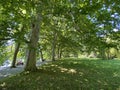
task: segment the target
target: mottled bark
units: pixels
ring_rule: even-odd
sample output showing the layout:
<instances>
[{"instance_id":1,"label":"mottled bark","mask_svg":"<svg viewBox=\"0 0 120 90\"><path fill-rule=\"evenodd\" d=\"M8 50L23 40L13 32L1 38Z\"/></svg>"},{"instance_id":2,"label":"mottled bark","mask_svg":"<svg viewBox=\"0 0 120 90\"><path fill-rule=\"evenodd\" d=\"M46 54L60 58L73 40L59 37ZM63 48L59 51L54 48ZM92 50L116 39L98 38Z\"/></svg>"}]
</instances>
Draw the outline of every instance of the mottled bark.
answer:
<instances>
[{"instance_id":1,"label":"mottled bark","mask_svg":"<svg viewBox=\"0 0 120 90\"><path fill-rule=\"evenodd\" d=\"M28 45L28 52L27 61L25 66L25 70L28 71L36 71L37 70L36 63L36 51L38 44L39 37L40 25L40 18L41 18L39 14L35 17L35 19L32 23L32 32L30 40L30 43Z\"/></svg>"},{"instance_id":2,"label":"mottled bark","mask_svg":"<svg viewBox=\"0 0 120 90\"><path fill-rule=\"evenodd\" d=\"M16 43L15 48L15 50L12 63L11 66L11 68L15 68L16 67L16 63L17 55L19 51L20 43Z\"/></svg>"}]
</instances>

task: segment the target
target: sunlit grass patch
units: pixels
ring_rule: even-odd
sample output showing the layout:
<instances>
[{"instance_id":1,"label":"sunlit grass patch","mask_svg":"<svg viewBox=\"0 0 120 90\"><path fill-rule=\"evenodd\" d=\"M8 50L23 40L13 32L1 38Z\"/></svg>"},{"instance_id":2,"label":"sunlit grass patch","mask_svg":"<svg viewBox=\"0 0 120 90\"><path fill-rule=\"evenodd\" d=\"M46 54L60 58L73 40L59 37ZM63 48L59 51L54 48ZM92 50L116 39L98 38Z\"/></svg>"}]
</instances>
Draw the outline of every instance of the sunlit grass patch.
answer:
<instances>
[{"instance_id":1,"label":"sunlit grass patch","mask_svg":"<svg viewBox=\"0 0 120 90\"><path fill-rule=\"evenodd\" d=\"M10 90L98 90L102 89L113 90L120 88L120 61L118 60L111 60L107 61L101 60L86 60L72 59L70 59L65 60L61 60L47 64L44 65L38 68L40 69L36 72L24 72L20 74L10 78L5 79L0 82L0 88L7 90L7 89Z\"/></svg>"}]
</instances>

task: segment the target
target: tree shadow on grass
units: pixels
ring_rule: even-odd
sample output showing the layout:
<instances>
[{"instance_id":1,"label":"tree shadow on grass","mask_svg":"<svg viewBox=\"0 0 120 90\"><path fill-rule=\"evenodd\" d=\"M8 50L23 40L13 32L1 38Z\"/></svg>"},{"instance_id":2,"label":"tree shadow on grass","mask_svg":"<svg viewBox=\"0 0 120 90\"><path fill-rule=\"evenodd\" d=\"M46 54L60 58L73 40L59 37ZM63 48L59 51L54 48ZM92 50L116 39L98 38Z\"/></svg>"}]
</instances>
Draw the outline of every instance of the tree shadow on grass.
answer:
<instances>
[{"instance_id":1,"label":"tree shadow on grass","mask_svg":"<svg viewBox=\"0 0 120 90\"><path fill-rule=\"evenodd\" d=\"M59 61L59 62L46 65L45 64L42 68L41 66L40 72L41 71L44 73L55 75L60 75L66 77L66 79L71 79L73 81L79 83L75 85L81 84L84 88L84 86L88 88L105 89L116 89L120 88L120 72L118 67L112 67L115 65L110 63L112 62L92 61L88 60L84 61L81 60L77 61L79 60L72 61L72 60L70 61Z\"/></svg>"},{"instance_id":2,"label":"tree shadow on grass","mask_svg":"<svg viewBox=\"0 0 120 90\"><path fill-rule=\"evenodd\" d=\"M38 71L34 72L24 72L11 78L7 79L7 83L5 82L0 83L0 87L2 86L8 88L12 88L9 90L14 90L15 87L13 86L18 86L15 88L27 89L37 90L38 88L42 90L42 89L45 90L51 89L56 90L93 90L115 90L120 88L120 68L118 64L118 62L108 62L93 60L95 61L85 60L71 60L69 61L59 61L43 65L40 67L39 67ZM17 84L16 82L17 80Z\"/></svg>"}]
</instances>

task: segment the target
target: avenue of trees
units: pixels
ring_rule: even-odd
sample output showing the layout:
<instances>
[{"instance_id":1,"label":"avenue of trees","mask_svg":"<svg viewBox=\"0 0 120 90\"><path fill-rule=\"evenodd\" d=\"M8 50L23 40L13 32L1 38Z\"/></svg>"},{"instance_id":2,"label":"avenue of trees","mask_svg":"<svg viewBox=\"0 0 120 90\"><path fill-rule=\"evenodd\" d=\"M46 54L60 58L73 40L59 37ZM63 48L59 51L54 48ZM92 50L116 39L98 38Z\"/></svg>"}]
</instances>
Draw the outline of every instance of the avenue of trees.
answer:
<instances>
[{"instance_id":1,"label":"avenue of trees","mask_svg":"<svg viewBox=\"0 0 120 90\"><path fill-rule=\"evenodd\" d=\"M49 59L54 61L61 58L73 56L71 57L78 57L81 55L86 55L86 57L93 57L105 59L119 58L120 56L120 1L118 0L0 0L0 52L1 62L7 59L11 58L13 61L11 67L15 67L17 58L24 58L25 60L25 70L28 71L33 71L37 70L36 63L37 60L41 58L44 62L44 59Z\"/></svg>"}]
</instances>

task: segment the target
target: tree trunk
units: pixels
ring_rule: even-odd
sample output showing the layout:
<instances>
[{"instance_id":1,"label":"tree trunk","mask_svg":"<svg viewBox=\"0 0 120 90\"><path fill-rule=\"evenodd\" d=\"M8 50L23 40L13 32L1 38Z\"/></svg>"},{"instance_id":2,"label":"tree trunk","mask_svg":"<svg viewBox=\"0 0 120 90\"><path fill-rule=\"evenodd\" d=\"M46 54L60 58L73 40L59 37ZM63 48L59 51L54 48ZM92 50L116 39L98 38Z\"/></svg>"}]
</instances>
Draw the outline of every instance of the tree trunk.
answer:
<instances>
[{"instance_id":1,"label":"tree trunk","mask_svg":"<svg viewBox=\"0 0 120 90\"><path fill-rule=\"evenodd\" d=\"M52 61L55 61L55 52L56 46L57 34L55 31L54 34L52 46Z\"/></svg>"},{"instance_id":2,"label":"tree trunk","mask_svg":"<svg viewBox=\"0 0 120 90\"><path fill-rule=\"evenodd\" d=\"M59 45L58 50L58 51L57 55L58 53L57 58L60 59L61 59L62 54L62 50Z\"/></svg>"},{"instance_id":3,"label":"tree trunk","mask_svg":"<svg viewBox=\"0 0 120 90\"><path fill-rule=\"evenodd\" d=\"M58 45L57 50L57 58L60 59L60 45Z\"/></svg>"},{"instance_id":4,"label":"tree trunk","mask_svg":"<svg viewBox=\"0 0 120 90\"><path fill-rule=\"evenodd\" d=\"M106 54L107 52L107 60L110 60L111 58L110 52L110 48L108 46L107 50Z\"/></svg>"},{"instance_id":5,"label":"tree trunk","mask_svg":"<svg viewBox=\"0 0 120 90\"><path fill-rule=\"evenodd\" d=\"M41 60L44 61L42 50L41 48L40 50Z\"/></svg>"},{"instance_id":6,"label":"tree trunk","mask_svg":"<svg viewBox=\"0 0 120 90\"><path fill-rule=\"evenodd\" d=\"M105 48L101 48L101 52L100 50L101 54L101 56L104 61L106 58L105 52Z\"/></svg>"},{"instance_id":7,"label":"tree trunk","mask_svg":"<svg viewBox=\"0 0 120 90\"><path fill-rule=\"evenodd\" d=\"M60 60L62 56L62 50L61 48L59 55Z\"/></svg>"},{"instance_id":8,"label":"tree trunk","mask_svg":"<svg viewBox=\"0 0 120 90\"><path fill-rule=\"evenodd\" d=\"M16 63L17 55L19 51L20 43L16 43L15 48L15 50L12 63L11 68L15 68L16 67Z\"/></svg>"},{"instance_id":9,"label":"tree trunk","mask_svg":"<svg viewBox=\"0 0 120 90\"><path fill-rule=\"evenodd\" d=\"M25 71L36 71L37 70L36 63L36 51L38 44L39 37L40 25L40 18L41 18L39 14L37 15L36 16L36 17L34 21L32 23L32 32L30 40L30 43L28 45L28 52L27 61L25 67Z\"/></svg>"}]
</instances>

